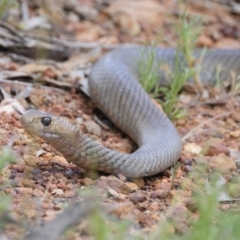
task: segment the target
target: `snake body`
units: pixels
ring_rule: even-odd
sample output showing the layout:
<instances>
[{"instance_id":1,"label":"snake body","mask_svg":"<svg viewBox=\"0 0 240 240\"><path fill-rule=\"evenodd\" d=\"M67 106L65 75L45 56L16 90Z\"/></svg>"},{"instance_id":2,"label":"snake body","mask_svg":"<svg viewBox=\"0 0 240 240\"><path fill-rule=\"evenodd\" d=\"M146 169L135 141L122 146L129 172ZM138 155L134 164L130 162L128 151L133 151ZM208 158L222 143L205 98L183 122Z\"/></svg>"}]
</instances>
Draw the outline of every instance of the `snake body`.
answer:
<instances>
[{"instance_id":1,"label":"snake body","mask_svg":"<svg viewBox=\"0 0 240 240\"><path fill-rule=\"evenodd\" d=\"M139 60L150 56L154 56L153 64L158 64L159 61L168 63L170 71L174 69L176 49L160 48L153 49L150 47L133 47L131 48L124 48L115 50L103 56L92 68L89 78L89 92L92 98L100 109L121 129L126 133L138 144L139 148L134 153L126 154L117 152L103 146L98 142L93 140L83 133L80 129L63 118L31 109L25 112L21 117L21 122L24 128L29 132L42 138L48 142L64 155L66 159L83 168L91 168L110 173L116 174L121 173L127 177L134 178L153 175L163 171L176 163L180 156L182 148L181 138L173 124L165 114L161 112L151 100L148 95L143 89L139 82ZM240 50L212 50L205 53L202 59L201 64L200 76L203 82L213 84L216 78L216 72L220 64L222 68L221 74L217 78L225 79L229 78L231 71L240 74ZM166 84L166 75L163 70L159 70L159 81ZM195 55L197 58L201 53L196 50ZM150 54L154 51L154 55Z\"/></svg>"}]
</instances>

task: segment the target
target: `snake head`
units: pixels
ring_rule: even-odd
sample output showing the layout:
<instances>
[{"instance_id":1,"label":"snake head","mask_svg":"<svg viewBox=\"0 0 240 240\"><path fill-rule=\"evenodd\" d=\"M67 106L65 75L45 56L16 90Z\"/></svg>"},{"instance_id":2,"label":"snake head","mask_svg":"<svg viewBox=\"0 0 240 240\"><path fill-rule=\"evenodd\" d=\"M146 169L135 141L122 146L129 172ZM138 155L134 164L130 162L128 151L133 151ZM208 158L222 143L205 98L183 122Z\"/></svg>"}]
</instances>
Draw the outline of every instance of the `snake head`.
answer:
<instances>
[{"instance_id":1,"label":"snake head","mask_svg":"<svg viewBox=\"0 0 240 240\"><path fill-rule=\"evenodd\" d=\"M61 117L56 116L52 114L39 111L34 109L30 109L23 113L20 119L20 121L22 125L26 131L33 135L36 135L50 142L61 138L67 137L68 134L72 134L74 133L71 133L76 131L76 127L69 122L65 119Z\"/></svg>"}]
</instances>

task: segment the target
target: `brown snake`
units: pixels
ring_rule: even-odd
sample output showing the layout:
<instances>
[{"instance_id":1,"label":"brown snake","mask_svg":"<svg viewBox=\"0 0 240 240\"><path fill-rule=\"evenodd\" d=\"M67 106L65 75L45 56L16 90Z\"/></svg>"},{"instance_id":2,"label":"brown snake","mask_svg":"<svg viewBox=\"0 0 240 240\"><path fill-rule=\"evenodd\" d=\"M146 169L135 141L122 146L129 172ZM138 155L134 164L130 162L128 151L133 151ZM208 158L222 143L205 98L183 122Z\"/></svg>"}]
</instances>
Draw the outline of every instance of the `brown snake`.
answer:
<instances>
[{"instance_id":1,"label":"brown snake","mask_svg":"<svg viewBox=\"0 0 240 240\"><path fill-rule=\"evenodd\" d=\"M116 125L126 133L138 144L139 148L134 152L130 154L125 154L114 151L103 146L98 142L93 140L86 135L78 128L63 118L35 110L29 110L24 113L21 118L21 122L23 126L27 131L44 139L62 153L66 159L83 168L90 168L114 174L120 173L128 177L133 178L152 175L156 174L175 164L181 153L182 145L180 137L175 127L168 117L157 108L143 89L138 81L139 77L138 61L143 57L147 57L153 51L155 51L155 56L154 65L160 61L166 62L173 71L176 49L160 48L155 49L139 47L132 48L124 48L115 50L102 57L92 68L89 79L89 93L96 104ZM240 72L240 50L210 50L205 53L201 62L200 77L204 84L214 84L216 77L216 72L220 64L222 68L221 74L218 77L224 80L229 79L231 70L238 75ZM166 82L165 74L163 70L159 70L159 78L161 83ZM199 51L196 51L194 55L199 56Z\"/></svg>"}]
</instances>

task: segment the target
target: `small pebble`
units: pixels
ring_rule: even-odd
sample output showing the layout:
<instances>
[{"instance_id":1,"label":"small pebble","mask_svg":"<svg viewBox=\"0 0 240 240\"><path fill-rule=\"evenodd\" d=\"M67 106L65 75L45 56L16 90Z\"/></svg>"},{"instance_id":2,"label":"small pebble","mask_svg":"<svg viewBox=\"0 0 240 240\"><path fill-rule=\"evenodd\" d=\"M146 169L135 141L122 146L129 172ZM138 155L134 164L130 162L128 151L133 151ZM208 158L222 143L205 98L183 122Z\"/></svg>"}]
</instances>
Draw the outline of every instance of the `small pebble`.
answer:
<instances>
[{"instance_id":1,"label":"small pebble","mask_svg":"<svg viewBox=\"0 0 240 240\"><path fill-rule=\"evenodd\" d=\"M157 199L159 196L160 195L158 191L155 191L151 193L150 198L155 199Z\"/></svg>"},{"instance_id":2,"label":"small pebble","mask_svg":"<svg viewBox=\"0 0 240 240\"><path fill-rule=\"evenodd\" d=\"M124 175L120 174L117 175L117 176L121 181L126 182L127 180L127 179Z\"/></svg>"},{"instance_id":3,"label":"small pebble","mask_svg":"<svg viewBox=\"0 0 240 240\"><path fill-rule=\"evenodd\" d=\"M192 160L190 159L185 159L184 162L185 165L187 165L191 166L192 164Z\"/></svg>"},{"instance_id":4,"label":"small pebble","mask_svg":"<svg viewBox=\"0 0 240 240\"><path fill-rule=\"evenodd\" d=\"M138 192L131 194L130 198L130 202L131 201L135 204L145 202L147 200L146 196L145 196L142 194Z\"/></svg>"},{"instance_id":5,"label":"small pebble","mask_svg":"<svg viewBox=\"0 0 240 240\"><path fill-rule=\"evenodd\" d=\"M79 117L78 116L75 120L75 123L79 125L81 125L83 122L83 118Z\"/></svg>"},{"instance_id":6,"label":"small pebble","mask_svg":"<svg viewBox=\"0 0 240 240\"><path fill-rule=\"evenodd\" d=\"M42 197L44 193L42 192L44 191L39 190L41 189L35 188L32 193L33 196L36 197Z\"/></svg>"}]
</instances>

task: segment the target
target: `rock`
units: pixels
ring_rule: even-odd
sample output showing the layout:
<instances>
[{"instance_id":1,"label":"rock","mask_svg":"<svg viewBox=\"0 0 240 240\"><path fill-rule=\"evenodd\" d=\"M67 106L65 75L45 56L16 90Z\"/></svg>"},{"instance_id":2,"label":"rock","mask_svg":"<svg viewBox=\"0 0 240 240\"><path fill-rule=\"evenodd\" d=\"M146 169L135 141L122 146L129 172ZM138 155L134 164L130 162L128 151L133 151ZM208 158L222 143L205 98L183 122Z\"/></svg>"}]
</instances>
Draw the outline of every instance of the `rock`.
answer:
<instances>
[{"instance_id":1,"label":"rock","mask_svg":"<svg viewBox=\"0 0 240 240\"><path fill-rule=\"evenodd\" d=\"M227 156L231 155L230 154L230 152L228 148L223 145L215 143L215 145L213 142L213 144L209 146L207 151L206 154L208 156L216 156L220 154L220 153L224 153Z\"/></svg>"},{"instance_id":2,"label":"rock","mask_svg":"<svg viewBox=\"0 0 240 240\"><path fill-rule=\"evenodd\" d=\"M44 157L45 162L46 161L50 161L52 158L52 153L48 152L43 155Z\"/></svg>"},{"instance_id":3,"label":"rock","mask_svg":"<svg viewBox=\"0 0 240 240\"><path fill-rule=\"evenodd\" d=\"M32 187L34 185L35 181L31 179L23 178L24 179L20 180L23 186L26 187Z\"/></svg>"},{"instance_id":4,"label":"rock","mask_svg":"<svg viewBox=\"0 0 240 240\"><path fill-rule=\"evenodd\" d=\"M232 119L236 121L236 122L240 122L240 113L239 112L235 112L231 114Z\"/></svg>"},{"instance_id":5,"label":"rock","mask_svg":"<svg viewBox=\"0 0 240 240\"><path fill-rule=\"evenodd\" d=\"M235 26L228 25L224 25L226 26L223 26L220 30L223 35L228 38L236 38L237 35L238 37L238 30L237 26L233 25Z\"/></svg>"},{"instance_id":6,"label":"rock","mask_svg":"<svg viewBox=\"0 0 240 240\"><path fill-rule=\"evenodd\" d=\"M168 180L164 179L163 178L161 185L161 189L168 192L172 189L172 182Z\"/></svg>"},{"instance_id":7,"label":"rock","mask_svg":"<svg viewBox=\"0 0 240 240\"><path fill-rule=\"evenodd\" d=\"M64 177L63 173L57 172L54 174L54 176L56 179L60 179L64 178Z\"/></svg>"},{"instance_id":8,"label":"rock","mask_svg":"<svg viewBox=\"0 0 240 240\"><path fill-rule=\"evenodd\" d=\"M126 182L123 182L119 179L114 176L111 175L107 177L103 176L101 176L97 181L97 185L102 188L108 191L108 187L110 187L112 188L119 193L126 194L127 194L131 193L139 189L137 185L133 183Z\"/></svg>"},{"instance_id":9,"label":"rock","mask_svg":"<svg viewBox=\"0 0 240 240\"><path fill-rule=\"evenodd\" d=\"M231 131L229 134L230 136L234 138L238 138L240 135L240 130L235 130L237 131Z\"/></svg>"},{"instance_id":10,"label":"rock","mask_svg":"<svg viewBox=\"0 0 240 240\"><path fill-rule=\"evenodd\" d=\"M192 159L184 159L183 163L186 165L187 165L191 166L192 164Z\"/></svg>"},{"instance_id":11,"label":"rock","mask_svg":"<svg viewBox=\"0 0 240 240\"><path fill-rule=\"evenodd\" d=\"M133 184L132 186L130 181L131 189L132 188L136 187L137 184L138 188L140 188L140 189L144 187L145 185L144 179L142 178L135 178L137 179L132 179L132 182L136 185L134 186Z\"/></svg>"},{"instance_id":12,"label":"rock","mask_svg":"<svg viewBox=\"0 0 240 240\"><path fill-rule=\"evenodd\" d=\"M90 23L92 22L87 21L83 23L84 27L83 28L76 36L76 40L91 42L92 41L96 41L103 33L103 29L102 29L97 25Z\"/></svg>"},{"instance_id":13,"label":"rock","mask_svg":"<svg viewBox=\"0 0 240 240\"><path fill-rule=\"evenodd\" d=\"M237 40L236 40L229 38L224 38L222 39L216 43L214 47L216 48L220 48L223 49L228 47L231 46L231 48L237 49L240 48L240 42Z\"/></svg>"},{"instance_id":14,"label":"rock","mask_svg":"<svg viewBox=\"0 0 240 240\"><path fill-rule=\"evenodd\" d=\"M87 178L87 177L83 179L81 179L79 180L80 184L85 186L89 186L93 184L93 180L91 178Z\"/></svg>"},{"instance_id":15,"label":"rock","mask_svg":"<svg viewBox=\"0 0 240 240\"><path fill-rule=\"evenodd\" d=\"M24 160L28 165L33 166L37 166L38 162L39 164L39 159L36 157L32 155L24 154L23 157Z\"/></svg>"},{"instance_id":16,"label":"rock","mask_svg":"<svg viewBox=\"0 0 240 240\"><path fill-rule=\"evenodd\" d=\"M25 165L20 165L16 164L18 165L14 165L14 169L15 169L19 172L23 173L25 169Z\"/></svg>"},{"instance_id":17,"label":"rock","mask_svg":"<svg viewBox=\"0 0 240 240\"><path fill-rule=\"evenodd\" d=\"M43 171L42 174L43 176L47 177L51 176L51 173L48 171Z\"/></svg>"},{"instance_id":18,"label":"rock","mask_svg":"<svg viewBox=\"0 0 240 240\"><path fill-rule=\"evenodd\" d=\"M33 192L32 188L23 187L19 187L14 189L16 193L18 193L24 195L29 195L33 193Z\"/></svg>"},{"instance_id":19,"label":"rock","mask_svg":"<svg viewBox=\"0 0 240 240\"><path fill-rule=\"evenodd\" d=\"M44 193L44 192L37 188L36 188L32 191L32 195L35 197L42 197Z\"/></svg>"},{"instance_id":20,"label":"rock","mask_svg":"<svg viewBox=\"0 0 240 240\"><path fill-rule=\"evenodd\" d=\"M195 154L199 154L200 153L202 149L201 146L195 143L186 143L184 146L184 151L187 151Z\"/></svg>"},{"instance_id":21,"label":"rock","mask_svg":"<svg viewBox=\"0 0 240 240\"><path fill-rule=\"evenodd\" d=\"M78 126L79 125L83 124L84 120L83 122L83 118L79 117L78 116L75 120L75 122Z\"/></svg>"},{"instance_id":22,"label":"rock","mask_svg":"<svg viewBox=\"0 0 240 240\"><path fill-rule=\"evenodd\" d=\"M229 126L230 129L234 129L235 127L237 130L239 125L235 122L237 121L234 121L234 119L230 117L229 116L226 120L226 125L224 125L228 128Z\"/></svg>"},{"instance_id":23,"label":"rock","mask_svg":"<svg viewBox=\"0 0 240 240\"><path fill-rule=\"evenodd\" d=\"M72 12L71 11L68 15L68 20L72 22L77 23L79 22L79 17L77 16L78 15Z\"/></svg>"},{"instance_id":24,"label":"rock","mask_svg":"<svg viewBox=\"0 0 240 240\"><path fill-rule=\"evenodd\" d=\"M122 204L118 204L118 206L111 212L118 217L120 217L124 216L129 215L130 212L133 211L134 207L134 204L130 201L126 201L124 202L120 203ZM109 206L109 209L111 209L111 206Z\"/></svg>"},{"instance_id":25,"label":"rock","mask_svg":"<svg viewBox=\"0 0 240 240\"><path fill-rule=\"evenodd\" d=\"M137 192L132 194L131 193L130 200L131 201L135 204L145 202L147 200L146 196L140 193L141 192Z\"/></svg>"},{"instance_id":26,"label":"rock","mask_svg":"<svg viewBox=\"0 0 240 240\"><path fill-rule=\"evenodd\" d=\"M177 126L185 126L186 122L187 123L186 119L182 118L178 119L176 122Z\"/></svg>"},{"instance_id":27,"label":"rock","mask_svg":"<svg viewBox=\"0 0 240 240\"><path fill-rule=\"evenodd\" d=\"M194 198L190 198L186 201L186 205L187 209L193 212L196 212L198 209L198 205L195 199Z\"/></svg>"},{"instance_id":28,"label":"rock","mask_svg":"<svg viewBox=\"0 0 240 240\"><path fill-rule=\"evenodd\" d=\"M58 189L62 189L64 192L66 189L66 183L60 179L56 185Z\"/></svg>"},{"instance_id":29,"label":"rock","mask_svg":"<svg viewBox=\"0 0 240 240\"><path fill-rule=\"evenodd\" d=\"M85 125L86 131L90 134L96 135L97 136L101 136L101 132L102 130L100 126L96 123L93 121L90 120L86 122Z\"/></svg>"},{"instance_id":30,"label":"rock","mask_svg":"<svg viewBox=\"0 0 240 240\"><path fill-rule=\"evenodd\" d=\"M118 14L113 15L113 22L118 26L125 32L131 35L131 36L135 36L139 34L141 30L141 28L139 22L133 16L126 13L120 12L116 13Z\"/></svg>"},{"instance_id":31,"label":"rock","mask_svg":"<svg viewBox=\"0 0 240 240\"><path fill-rule=\"evenodd\" d=\"M37 189L43 192L45 191L45 187L39 184L35 184L35 189Z\"/></svg>"},{"instance_id":32,"label":"rock","mask_svg":"<svg viewBox=\"0 0 240 240\"><path fill-rule=\"evenodd\" d=\"M157 199L159 196L159 192L157 191L155 191L150 194L150 198L155 199Z\"/></svg>"},{"instance_id":33,"label":"rock","mask_svg":"<svg viewBox=\"0 0 240 240\"><path fill-rule=\"evenodd\" d=\"M139 22L143 20L144 19L145 24L155 24L160 25L166 18L164 14L163 13L163 8L161 4L159 2L155 1L142 0L137 2L135 1L123 0L121 1L111 1L111 3L107 9L106 10L109 15L114 16L118 14L119 13L127 14L131 16Z\"/></svg>"},{"instance_id":34,"label":"rock","mask_svg":"<svg viewBox=\"0 0 240 240\"><path fill-rule=\"evenodd\" d=\"M52 163L56 163L65 167L67 163L68 164L67 160L63 157L61 156L54 156L54 157L51 162Z\"/></svg>"},{"instance_id":35,"label":"rock","mask_svg":"<svg viewBox=\"0 0 240 240\"><path fill-rule=\"evenodd\" d=\"M213 45L213 43L212 39L205 35L200 35L198 38L197 45L201 47L212 47Z\"/></svg>"},{"instance_id":36,"label":"rock","mask_svg":"<svg viewBox=\"0 0 240 240\"><path fill-rule=\"evenodd\" d=\"M150 215L144 214L139 214L137 217L139 224L144 228L151 228L155 227L155 222L151 217Z\"/></svg>"},{"instance_id":37,"label":"rock","mask_svg":"<svg viewBox=\"0 0 240 240\"><path fill-rule=\"evenodd\" d=\"M143 211L147 211L148 207L149 209L150 203L149 201L143 201L145 202L141 202L137 203L137 208L138 206L140 210L141 209Z\"/></svg>"},{"instance_id":38,"label":"rock","mask_svg":"<svg viewBox=\"0 0 240 240\"><path fill-rule=\"evenodd\" d=\"M114 150L118 151L119 152L125 153L129 153L133 151L133 145L129 139L121 139L116 143L114 143Z\"/></svg>"},{"instance_id":39,"label":"rock","mask_svg":"<svg viewBox=\"0 0 240 240\"><path fill-rule=\"evenodd\" d=\"M156 198L161 199L165 199L171 196L171 192L168 190L157 190L153 192L152 192L150 196L150 198L154 198L152 199Z\"/></svg>"},{"instance_id":40,"label":"rock","mask_svg":"<svg viewBox=\"0 0 240 240\"><path fill-rule=\"evenodd\" d=\"M54 68L50 67L48 67L42 72L43 76L47 77L51 79L53 79L57 77L57 74L55 70L54 72Z\"/></svg>"},{"instance_id":41,"label":"rock","mask_svg":"<svg viewBox=\"0 0 240 240\"><path fill-rule=\"evenodd\" d=\"M166 214L166 218L175 223L178 224L186 220L188 216L188 212L187 208L179 203L178 205L175 205L168 208Z\"/></svg>"},{"instance_id":42,"label":"rock","mask_svg":"<svg viewBox=\"0 0 240 240\"><path fill-rule=\"evenodd\" d=\"M127 180L127 178L123 175L119 173L118 175L117 173L117 177L123 182L126 182Z\"/></svg>"},{"instance_id":43,"label":"rock","mask_svg":"<svg viewBox=\"0 0 240 240\"><path fill-rule=\"evenodd\" d=\"M155 212L159 211L159 207L157 202L153 202L149 205L148 210L151 211Z\"/></svg>"},{"instance_id":44,"label":"rock","mask_svg":"<svg viewBox=\"0 0 240 240\"><path fill-rule=\"evenodd\" d=\"M76 192L71 190L72 191L67 191L64 193L64 197L69 198L75 197L76 196Z\"/></svg>"},{"instance_id":45,"label":"rock","mask_svg":"<svg viewBox=\"0 0 240 240\"><path fill-rule=\"evenodd\" d=\"M64 193L62 189L55 189L50 193L53 195L62 196Z\"/></svg>"},{"instance_id":46,"label":"rock","mask_svg":"<svg viewBox=\"0 0 240 240\"><path fill-rule=\"evenodd\" d=\"M8 179L12 176L14 176L15 179L15 174L12 174L12 173L8 166L6 166L2 169L1 170L1 174L4 178Z\"/></svg>"},{"instance_id":47,"label":"rock","mask_svg":"<svg viewBox=\"0 0 240 240\"><path fill-rule=\"evenodd\" d=\"M211 37L214 41L218 41L222 38L222 34L220 33L218 32L220 31L213 30L211 33Z\"/></svg>"},{"instance_id":48,"label":"rock","mask_svg":"<svg viewBox=\"0 0 240 240\"><path fill-rule=\"evenodd\" d=\"M112 188L110 187L108 187L108 192L110 195L115 197L118 198L120 194Z\"/></svg>"},{"instance_id":49,"label":"rock","mask_svg":"<svg viewBox=\"0 0 240 240\"><path fill-rule=\"evenodd\" d=\"M130 189L130 192L134 192L138 190L138 189L142 187L138 185L140 184L136 184L135 182L125 182L126 186Z\"/></svg>"}]
</instances>

